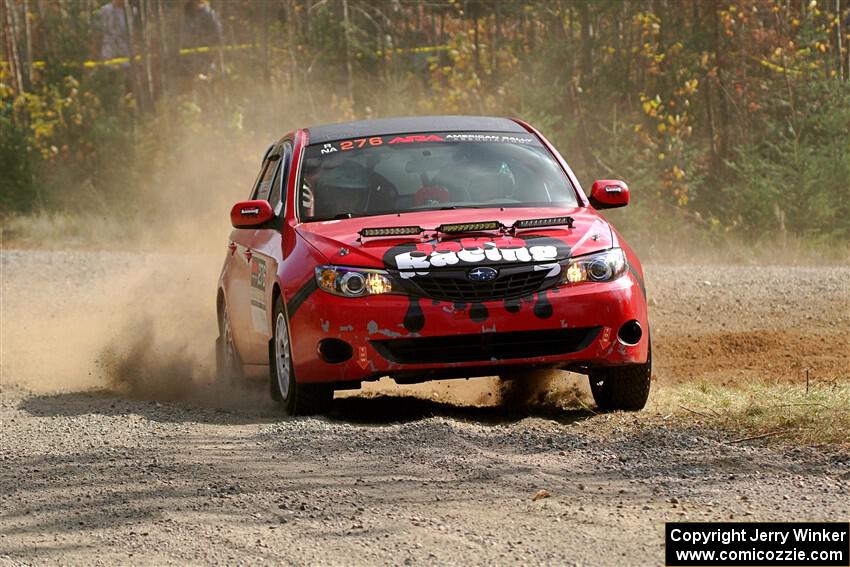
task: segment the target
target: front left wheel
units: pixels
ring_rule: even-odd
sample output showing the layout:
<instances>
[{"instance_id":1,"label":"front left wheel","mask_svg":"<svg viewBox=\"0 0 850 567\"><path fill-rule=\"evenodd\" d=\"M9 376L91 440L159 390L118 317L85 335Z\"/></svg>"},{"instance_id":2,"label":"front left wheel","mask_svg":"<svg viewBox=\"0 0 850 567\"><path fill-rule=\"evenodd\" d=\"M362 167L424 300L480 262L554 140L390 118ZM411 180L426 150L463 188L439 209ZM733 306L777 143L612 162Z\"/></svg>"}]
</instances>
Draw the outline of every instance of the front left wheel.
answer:
<instances>
[{"instance_id":1,"label":"front left wheel","mask_svg":"<svg viewBox=\"0 0 850 567\"><path fill-rule=\"evenodd\" d=\"M324 384L305 384L296 382L292 361L290 337L288 325L281 298L276 298L273 315L273 336L270 347L270 385L272 398L279 402L287 415L308 415L324 413L329 410L333 397L333 388Z\"/></svg>"}]
</instances>

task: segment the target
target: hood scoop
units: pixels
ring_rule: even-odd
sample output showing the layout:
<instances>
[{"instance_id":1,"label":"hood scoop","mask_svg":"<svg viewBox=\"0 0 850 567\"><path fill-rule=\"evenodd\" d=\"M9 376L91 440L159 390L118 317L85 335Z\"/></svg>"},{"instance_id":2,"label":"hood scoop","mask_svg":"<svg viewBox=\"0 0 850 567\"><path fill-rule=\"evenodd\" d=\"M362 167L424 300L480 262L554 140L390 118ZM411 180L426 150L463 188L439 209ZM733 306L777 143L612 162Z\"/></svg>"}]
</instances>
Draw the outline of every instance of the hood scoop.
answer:
<instances>
[{"instance_id":1,"label":"hood scoop","mask_svg":"<svg viewBox=\"0 0 850 567\"><path fill-rule=\"evenodd\" d=\"M554 226L566 226L571 230L574 226L574 218L567 216L518 220L509 227L497 221L491 221L442 224L435 228L434 232L446 234L460 234L498 230L505 234L512 234L521 229L533 229ZM383 237L411 236L420 234L427 231L419 226L397 226L392 227L363 228L358 233L360 238Z\"/></svg>"}]
</instances>

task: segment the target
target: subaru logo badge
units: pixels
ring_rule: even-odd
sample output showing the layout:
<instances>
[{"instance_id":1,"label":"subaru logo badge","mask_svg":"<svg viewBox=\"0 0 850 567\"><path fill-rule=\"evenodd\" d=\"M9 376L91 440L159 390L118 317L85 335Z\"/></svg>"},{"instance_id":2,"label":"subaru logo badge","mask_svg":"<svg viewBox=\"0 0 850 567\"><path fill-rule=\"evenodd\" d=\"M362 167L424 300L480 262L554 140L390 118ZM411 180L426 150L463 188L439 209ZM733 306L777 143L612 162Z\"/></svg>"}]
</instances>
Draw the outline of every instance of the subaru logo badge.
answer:
<instances>
[{"instance_id":1,"label":"subaru logo badge","mask_svg":"<svg viewBox=\"0 0 850 567\"><path fill-rule=\"evenodd\" d=\"M468 279L475 282L488 282L497 278L498 272L496 269L488 267L477 267L467 272Z\"/></svg>"}]
</instances>

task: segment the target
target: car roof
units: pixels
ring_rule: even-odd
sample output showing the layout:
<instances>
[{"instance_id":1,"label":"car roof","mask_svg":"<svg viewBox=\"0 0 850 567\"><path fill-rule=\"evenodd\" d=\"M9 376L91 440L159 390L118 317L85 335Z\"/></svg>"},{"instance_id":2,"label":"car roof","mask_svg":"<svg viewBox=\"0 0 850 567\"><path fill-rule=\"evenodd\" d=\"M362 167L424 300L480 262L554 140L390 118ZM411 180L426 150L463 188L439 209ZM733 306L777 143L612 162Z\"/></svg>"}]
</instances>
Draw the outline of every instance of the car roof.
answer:
<instances>
[{"instance_id":1,"label":"car roof","mask_svg":"<svg viewBox=\"0 0 850 567\"><path fill-rule=\"evenodd\" d=\"M364 120L314 126L307 128L310 144L323 143L352 138L410 133L465 131L526 133L525 128L511 119L498 117L472 116L458 116L426 116L404 117Z\"/></svg>"}]
</instances>

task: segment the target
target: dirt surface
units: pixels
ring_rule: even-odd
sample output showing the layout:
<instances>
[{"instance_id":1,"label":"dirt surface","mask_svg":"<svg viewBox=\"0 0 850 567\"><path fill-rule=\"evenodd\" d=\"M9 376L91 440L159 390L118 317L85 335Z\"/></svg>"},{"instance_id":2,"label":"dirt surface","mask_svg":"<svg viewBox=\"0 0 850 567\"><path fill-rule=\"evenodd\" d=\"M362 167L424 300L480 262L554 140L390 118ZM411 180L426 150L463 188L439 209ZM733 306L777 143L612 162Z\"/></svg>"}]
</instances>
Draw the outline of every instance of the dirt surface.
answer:
<instances>
[{"instance_id":1,"label":"dirt surface","mask_svg":"<svg viewBox=\"0 0 850 567\"><path fill-rule=\"evenodd\" d=\"M567 374L559 378L567 407L554 403L528 408L500 405L493 379L428 384L400 389L378 383L359 395L338 397L328 417L283 419L259 389L221 390L210 385L210 345L214 332L212 301L219 258L157 257L111 253L15 251L0 251L2 278L0 418L0 564L72 564L490 564L641 565L662 563L665 520L847 520L850 516L850 453L832 447L792 447L763 440L736 442L724 431L664 421L652 405L640 414L599 415L579 406L587 401L584 383ZM803 380L807 369L813 380L850 380L850 271L846 268L647 266L656 363L654 395L683 381Z\"/></svg>"}]
</instances>

